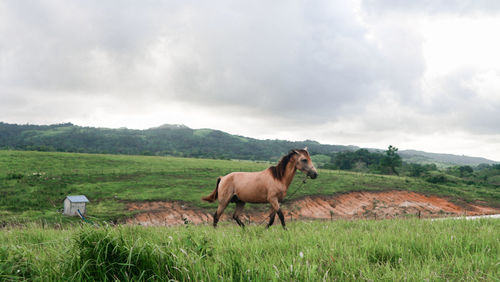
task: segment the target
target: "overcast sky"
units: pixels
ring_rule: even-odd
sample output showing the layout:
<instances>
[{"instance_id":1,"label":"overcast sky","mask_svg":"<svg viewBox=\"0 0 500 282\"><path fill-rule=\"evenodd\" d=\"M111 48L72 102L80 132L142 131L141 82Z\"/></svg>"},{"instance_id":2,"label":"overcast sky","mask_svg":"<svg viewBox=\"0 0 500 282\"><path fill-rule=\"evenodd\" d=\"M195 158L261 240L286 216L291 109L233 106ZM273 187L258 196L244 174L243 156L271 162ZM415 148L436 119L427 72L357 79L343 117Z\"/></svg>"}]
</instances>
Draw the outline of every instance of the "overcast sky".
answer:
<instances>
[{"instance_id":1,"label":"overcast sky","mask_svg":"<svg viewBox=\"0 0 500 282\"><path fill-rule=\"evenodd\" d=\"M500 1L431 0L413 1L385 0L321 1L39 1L0 0L0 121L12 123L48 124L65 122L98 127L123 127L143 129L166 124L184 124L193 128L212 128L255 138L299 140L312 139L323 143L385 148L390 144L399 148L484 157L500 162Z\"/></svg>"}]
</instances>

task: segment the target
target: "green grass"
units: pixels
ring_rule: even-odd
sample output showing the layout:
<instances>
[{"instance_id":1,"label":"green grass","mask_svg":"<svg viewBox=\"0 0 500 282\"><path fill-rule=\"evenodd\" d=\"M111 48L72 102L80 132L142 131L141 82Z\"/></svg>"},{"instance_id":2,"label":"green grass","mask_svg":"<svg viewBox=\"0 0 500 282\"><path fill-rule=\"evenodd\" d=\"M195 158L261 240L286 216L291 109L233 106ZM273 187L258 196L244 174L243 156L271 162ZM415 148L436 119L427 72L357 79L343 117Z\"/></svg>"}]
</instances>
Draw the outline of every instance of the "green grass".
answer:
<instances>
[{"instance_id":1,"label":"green grass","mask_svg":"<svg viewBox=\"0 0 500 282\"><path fill-rule=\"evenodd\" d=\"M222 222L217 230L209 226L150 227L134 226L102 227L77 226L78 219L65 217L58 212L66 195L85 194L91 201L88 207L89 217L97 222L120 219L132 215L125 207L128 201L174 200L184 201L195 207L214 209L215 205L201 202L200 197L209 193L214 189L216 177L234 171L255 171L269 167L269 163L160 157L0 151L0 223L9 223L7 228L0 229L0 280L61 281L111 281L193 280L214 281L226 280L291 281L346 281L371 280L375 281L428 280L500 281L500 220L488 219L473 221L459 220L437 221L410 219L406 220L314 221L290 222L288 232L275 225L269 230L252 224L243 230L231 222ZM457 201L483 201L491 205L500 204L500 190L491 187L467 185L462 183L432 184L421 179L325 170L320 170L318 179L310 181L295 194L295 198L311 195L328 195L353 191L407 190L448 197ZM291 188L293 192L303 177L299 173ZM14 228L10 224L21 224L23 228Z\"/></svg>"},{"instance_id":2,"label":"green grass","mask_svg":"<svg viewBox=\"0 0 500 282\"><path fill-rule=\"evenodd\" d=\"M217 229L207 226L150 227L130 226L92 228L87 226L67 228L61 230L47 229L34 225L30 227L4 229L0 234L0 280L65 281L145 281L173 279L183 281L191 280L200 281L323 281L402 281L498 281L500 276L500 220L487 219L472 221L460 220L434 221L411 219L413 220L305 221L290 223L288 232L275 225L269 231L260 226L249 226L244 230L231 224L223 224Z\"/></svg>"},{"instance_id":3,"label":"green grass","mask_svg":"<svg viewBox=\"0 0 500 282\"><path fill-rule=\"evenodd\" d=\"M246 161L216 160L145 156L108 155L42 152L7 151L0 151L0 223L22 223L32 221L40 221L52 223L64 223L78 220L62 216L58 211L62 208L64 197L68 195L85 194L90 200L87 212L90 217L106 220L117 220L133 215L125 208L128 201L152 201L156 200L183 201L194 207L214 209L217 205L200 201L201 197L208 194L214 189L216 178L233 171L255 171L264 169L272 164ZM456 202L465 201L471 202L480 201L490 205L500 205L500 190L493 187L468 185L461 183L433 184L417 178L378 175L341 171L319 170L319 177L315 180L309 180L292 198L298 198L310 195L329 195L354 191L368 191L404 190L449 197ZM289 191L295 191L304 177L299 171ZM256 208L251 205L248 209Z\"/></svg>"},{"instance_id":4,"label":"green grass","mask_svg":"<svg viewBox=\"0 0 500 282\"><path fill-rule=\"evenodd\" d=\"M212 132L214 131L211 129L196 129L195 131L194 129L193 135L197 136L204 137L211 133Z\"/></svg>"}]
</instances>

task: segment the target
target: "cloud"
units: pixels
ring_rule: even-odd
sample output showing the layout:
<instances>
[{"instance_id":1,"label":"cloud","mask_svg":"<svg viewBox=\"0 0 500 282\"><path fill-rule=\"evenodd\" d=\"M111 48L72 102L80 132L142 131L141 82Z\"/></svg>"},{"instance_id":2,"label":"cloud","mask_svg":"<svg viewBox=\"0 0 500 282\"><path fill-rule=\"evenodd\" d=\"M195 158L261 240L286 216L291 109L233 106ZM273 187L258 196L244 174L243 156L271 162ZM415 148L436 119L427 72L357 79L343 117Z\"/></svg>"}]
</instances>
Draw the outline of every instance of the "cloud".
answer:
<instances>
[{"instance_id":1,"label":"cloud","mask_svg":"<svg viewBox=\"0 0 500 282\"><path fill-rule=\"evenodd\" d=\"M162 123L186 123L191 126L210 127L257 137L299 139L318 139L329 143L368 144L375 141L389 143L396 139L407 145L416 137L456 132L486 136L484 140L497 140L500 124L498 116L500 83L495 31L499 23L494 16L500 11L498 1L292 1L254 2L144 1L140 2L116 1L48 1L27 4L19 1L1 1L0 9L0 121L46 123L69 121L106 126L113 125L141 127L156 126Z\"/></svg>"},{"instance_id":2,"label":"cloud","mask_svg":"<svg viewBox=\"0 0 500 282\"><path fill-rule=\"evenodd\" d=\"M97 2L56 2L25 7L20 2L7 2L4 36L12 40L2 48L4 71L0 78L3 86L9 88L23 88L27 94L42 93L47 100L54 96L63 97L73 92L90 97L108 95L134 102L144 95L163 103L173 100L214 107L233 106L270 117L284 117L306 122L329 120L345 106L375 98L381 88L395 88L408 93L412 91L413 80L420 74L422 68L413 57L390 48L404 43L396 37L381 47L366 37L368 31L359 18L353 4L321 2L284 4L254 3L236 5L228 2L210 3L192 3L170 6L163 3L152 5L140 5L128 3L121 5L108 4L103 6ZM409 62L408 66L417 65L416 70L401 70L403 62ZM389 32L404 34L404 30L393 29ZM314 110L304 113L304 106Z\"/></svg>"},{"instance_id":3,"label":"cloud","mask_svg":"<svg viewBox=\"0 0 500 282\"><path fill-rule=\"evenodd\" d=\"M377 78L369 65L381 60L379 51L363 38L364 30L355 19L352 11L345 7L332 7L315 3L311 5L266 5L265 9L260 5L241 6L228 8L222 6L210 13L206 13L211 7L191 9L189 24L183 31L191 36L184 36L175 40L159 42L158 50L168 50L157 55L164 58L165 72L168 76L164 86L174 98L206 105L243 106L252 109L258 109L259 114L284 116L310 122L316 119L324 119L343 105L361 99L369 88L377 85ZM307 113L303 106L317 110ZM346 22L346 15L352 15L353 19Z\"/></svg>"},{"instance_id":4,"label":"cloud","mask_svg":"<svg viewBox=\"0 0 500 282\"><path fill-rule=\"evenodd\" d=\"M462 69L438 78L433 81L434 89L432 95L432 101L425 110L430 114L437 113L442 116L443 126L450 128L456 128L476 134L495 134L500 132L500 117L497 110L500 109L500 97L498 90L500 90L500 72L492 70L484 72L472 69Z\"/></svg>"},{"instance_id":5,"label":"cloud","mask_svg":"<svg viewBox=\"0 0 500 282\"><path fill-rule=\"evenodd\" d=\"M363 0L362 2L364 10L373 13L379 13L383 14L392 13L400 13L424 15L441 15L445 14L452 15L470 15L497 14L500 10L500 2L493 0L429 0L411 1L389 0Z\"/></svg>"}]
</instances>

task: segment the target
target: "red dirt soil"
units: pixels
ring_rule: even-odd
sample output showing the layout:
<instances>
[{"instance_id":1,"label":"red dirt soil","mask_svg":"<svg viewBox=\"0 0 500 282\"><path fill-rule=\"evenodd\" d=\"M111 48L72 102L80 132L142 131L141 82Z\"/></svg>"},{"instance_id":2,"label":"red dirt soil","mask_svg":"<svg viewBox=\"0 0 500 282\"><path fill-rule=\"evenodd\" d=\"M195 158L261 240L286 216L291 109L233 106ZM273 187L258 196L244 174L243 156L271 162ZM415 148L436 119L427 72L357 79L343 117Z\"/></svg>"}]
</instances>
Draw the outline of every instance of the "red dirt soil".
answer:
<instances>
[{"instance_id":1,"label":"red dirt soil","mask_svg":"<svg viewBox=\"0 0 500 282\"><path fill-rule=\"evenodd\" d=\"M405 191L388 191L386 192L354 192L332 196L314 196L292 201L283 206L283 211L287 219L365 219L369 218L376 219L392 218L410 216L419 216L423 218L451 216L496 214L500 213L500 209L474 204L463 204L459 206L443 198L435 196L427 196L418 193ZM151 225L164 225L169 226L181 224L188 222L196 224L211 223L213 219L212 214L215 210L209 212L177 202L157 202L137 202L128 204L128 210L140 212L132 218L125 220L128 224ZM260 223L267 222L269 211L263 212L247 211L240 217L245 221ZM222 217L222 220L230 220L232 214L227 210Z\"/></svg>"}]
</instances>

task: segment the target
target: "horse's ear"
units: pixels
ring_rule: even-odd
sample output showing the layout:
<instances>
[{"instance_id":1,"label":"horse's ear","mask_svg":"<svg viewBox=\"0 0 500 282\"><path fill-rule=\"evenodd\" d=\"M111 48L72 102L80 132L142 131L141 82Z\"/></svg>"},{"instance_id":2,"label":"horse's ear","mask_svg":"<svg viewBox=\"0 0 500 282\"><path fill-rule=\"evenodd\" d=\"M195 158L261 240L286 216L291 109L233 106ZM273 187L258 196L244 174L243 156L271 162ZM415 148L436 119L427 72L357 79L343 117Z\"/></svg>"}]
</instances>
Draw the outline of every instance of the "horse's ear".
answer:
<instances>
[{"instance_id":1,"label":"horse's ear","mask_svg":"<svg viewBox=\"0 0 500 282\"><path fill-rule=\"evenodd\" d=\"M306 152L308 150L307 146L305 146L304 149Z\"/></svg>"},{"instance_id":2,"label":"horse's ear","mask_svg":"<svg viewBox=\"0 0 500 282\"><path fill-rule=\"evenodd\" d=\"M293 149L289 152L292 153L292 152L299 155L301 154L295 149Z\"/></svg>"}]
</instances>

